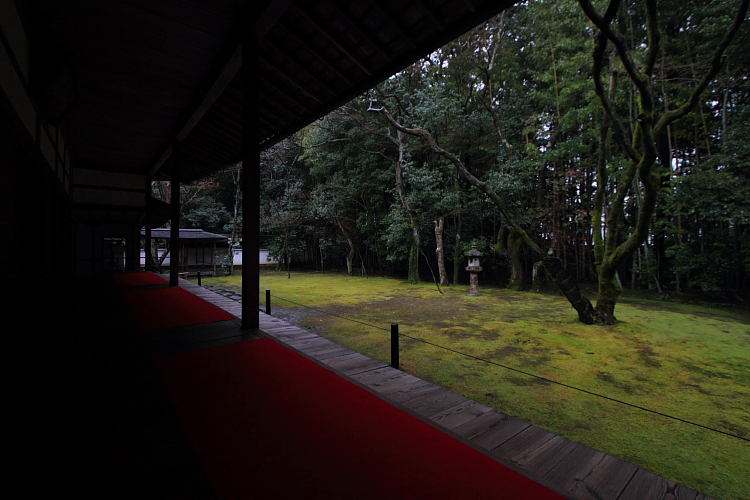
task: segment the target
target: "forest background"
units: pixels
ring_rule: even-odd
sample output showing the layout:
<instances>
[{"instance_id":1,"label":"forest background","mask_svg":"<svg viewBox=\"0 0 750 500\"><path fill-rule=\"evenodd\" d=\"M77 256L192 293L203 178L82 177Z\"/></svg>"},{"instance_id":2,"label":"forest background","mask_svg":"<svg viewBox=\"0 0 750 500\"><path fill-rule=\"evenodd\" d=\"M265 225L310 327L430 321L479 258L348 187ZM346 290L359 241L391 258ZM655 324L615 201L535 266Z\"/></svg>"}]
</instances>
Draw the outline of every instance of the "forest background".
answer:
<instances>
[{"instance_id":1,"label":"forest background","mask_svg":"<svg viewBox=\"0 0 750 500\"><path fill-rule=\"evenodd\" d=\"M579 282L597 282L600 305L613 296L610 310L589 319L612 323L614 306L622 288L653 290L665 297L692 291L746 303L750 270L750 84L750 32L746 17L747 1L730 0L590 3L559 0L521 2L263 153L261 168L261 242L285 267L294 262L320 269L345 268L349 274L402 275L412 282L434 279L443 285L468 281L465 253L473 242L484 254L482 280L518 289L540 287L545 277L563 279L560 268ZM182 226L229 234L233 246L241 246L240 165L236 165L208 180L182 188ZM169 189L156 182L156 195L166 200Z\"/></svg>"}]
</instances>

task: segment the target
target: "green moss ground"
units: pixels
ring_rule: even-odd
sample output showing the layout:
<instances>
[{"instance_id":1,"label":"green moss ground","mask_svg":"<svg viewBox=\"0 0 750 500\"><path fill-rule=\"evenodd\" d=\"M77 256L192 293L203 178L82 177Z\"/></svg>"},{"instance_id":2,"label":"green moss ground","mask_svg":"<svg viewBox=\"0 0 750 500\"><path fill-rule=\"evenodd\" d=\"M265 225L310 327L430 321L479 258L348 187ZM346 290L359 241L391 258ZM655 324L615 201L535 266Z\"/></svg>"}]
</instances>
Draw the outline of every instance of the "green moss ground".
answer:
<instances>
[{"instance_id":1,"label":"green moss ground","mask_svg":"<svg viewBox=\"0 0 750 500\"><path fill-rule=\"evenodd\" d=\"M400 324L400 332L517 369L742 436L750 439L750 316L746 312L644 300L622 301L615 309L619 322L613 326L587 326L578 322L576 314L564 298L480 286L481 297L466 297L468 286L448 287L441 296L432 284L410 285L400 279L351 277L339 274L293 273L290 280L285 273L264 270L261 279L261 290L272 289L274 313L343 345L388 363L390 333L291 304L282 298L321 309L327 312L388 329L391 322ZM489 406L638 465L657 474L696 489L719 500L750 499L750 443L599 398L402 337L401 352L402 369ZM205 279L206 283L239 289L239 277Z\"/></svg>"}]
</instances>

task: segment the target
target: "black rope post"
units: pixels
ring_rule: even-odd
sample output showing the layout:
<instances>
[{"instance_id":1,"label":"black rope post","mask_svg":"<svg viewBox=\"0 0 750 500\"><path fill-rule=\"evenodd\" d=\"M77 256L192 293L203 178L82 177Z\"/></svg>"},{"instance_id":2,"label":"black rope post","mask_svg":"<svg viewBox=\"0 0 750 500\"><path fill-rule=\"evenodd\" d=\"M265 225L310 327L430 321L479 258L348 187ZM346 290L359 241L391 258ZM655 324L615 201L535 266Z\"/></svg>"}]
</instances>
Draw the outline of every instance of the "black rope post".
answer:
<instances>
[{"instance_id":1,"label":"black rope post","mask_svg":"<svg viewBox=\"0 0 750 500\"><path fill-rule=\"evenodd\" d=\"M391 366L396 369L399 369L399 339L398 324L392 322L391 327Z\"/></svg>"},{"instance_id":2,"label":"black rope post","mask_svg":"<svg viewBox=\"0 0 750 500\"><path fill-rule=\"evenodd\" d=\"M197 275L198 286L202 286L201 277L201 272L199 271L198 270Z\"/></svg>"},{"instance_id":3,"label":"black rope post","mask_svg":"<svg viewBox=\"0 0 750 500\"><path fill-rule=\"evenodd\" d=\"M271 315L271 292L268 288L266 291L266 308L265 312L267 315Z\"/></svg>"}]
</instances>

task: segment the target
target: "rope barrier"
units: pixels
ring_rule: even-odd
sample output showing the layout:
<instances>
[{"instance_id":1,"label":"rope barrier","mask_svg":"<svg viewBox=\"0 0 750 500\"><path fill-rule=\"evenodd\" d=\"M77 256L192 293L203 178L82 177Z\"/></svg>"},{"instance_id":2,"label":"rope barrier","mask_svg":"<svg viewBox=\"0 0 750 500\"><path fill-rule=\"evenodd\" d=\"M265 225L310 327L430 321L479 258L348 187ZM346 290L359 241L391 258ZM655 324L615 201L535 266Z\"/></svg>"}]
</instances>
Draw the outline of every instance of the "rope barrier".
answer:
<instances>
[{"instance_id":1,"label":"rope barrier","mask_svg":"<svg viewBox=\"0 0 750 500\"><path fill-rule=\"evenodd\" d=\"M614 402L664 417L705 429L711 431L748 442L750 442L750 439L728 432L717 429L701 424L644 407L567 384L489 360L469 354L422 339L399 333L400 336L424 343L445 350L476 360L480 361L551 383ZM303 307L316 311L322 314L361 324L376 329L390 332L391 330L328 312L273 295L276 298Z\"/></svg>"},{"instance_id":2,"label":"rope barrier","mask_svg":"<svg viewBox=\"0 0 750 500\"><path fill-rule=\"evenodd\" d=\"M381 330L386 331L390 331L390 329L380 327L359 321L354 319L348 318L325 311L309 306L292 301L288 299L285 299L276 295L272 295L274 298L288 302L309 309L314 310L322 314L331 316L339 318L345 320L361 324L372 328Z\"/></svg>"},{"instance_id":3,"label":"rope barrier","mask_svg":"<svg viewBox=\"0 0 750 500\"><path fill-rule=\"evenodd\" d=\"M750 439L684 419L667 414L614 398L590 391L521 370L465 353L421 339L403 334L399 335L418 341L480 361L513 371L571 389L608 400L678 421L696 426L742 440L750 442Z\"/></svg>"}]
</instances>

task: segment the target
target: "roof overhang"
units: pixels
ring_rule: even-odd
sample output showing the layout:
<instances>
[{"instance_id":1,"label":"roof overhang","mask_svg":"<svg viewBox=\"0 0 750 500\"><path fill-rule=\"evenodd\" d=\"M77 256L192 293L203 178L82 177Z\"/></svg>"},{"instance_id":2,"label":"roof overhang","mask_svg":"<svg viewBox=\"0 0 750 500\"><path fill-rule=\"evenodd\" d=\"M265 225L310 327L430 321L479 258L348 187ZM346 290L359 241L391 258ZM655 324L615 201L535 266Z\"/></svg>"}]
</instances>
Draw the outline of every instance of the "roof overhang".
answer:
<instances>
[{"instance_id":1,"label":"roof overhang","mask_svg":"<svg viewBox=\"0 0 750 500\"><path fill-rule=\"evenodd\" d=\"M364 0L349 3L336 0L302 0L179 2L84 0L73 2L65 0L15 0L23 27L20 34L10 23L3 26L6 40L28 38L27 50L13 52L34 104L63 141L73 167L149 177L172 174L171 144L182 141L181 182L201 179L240 159L242 145L242 39L250 29L260 41L260 64L251 74L258 78L261 97L260 134L263 147L276 143L514 3L507 0L408 0L404 1Z\"/></svg>"}]
</instances>

